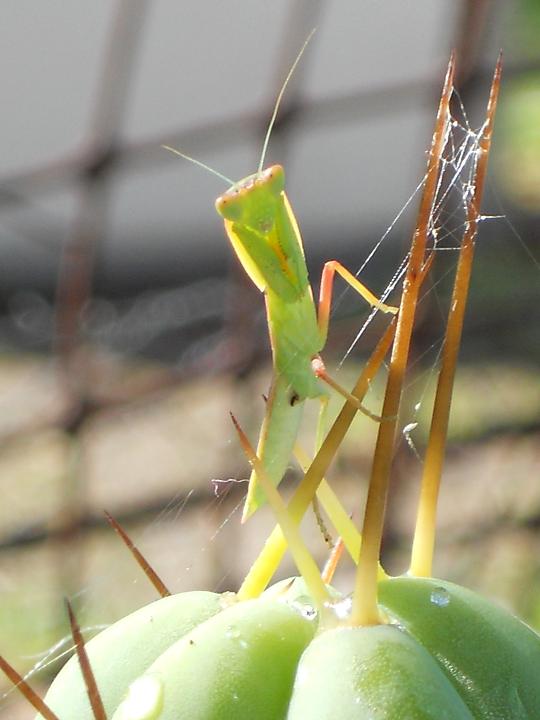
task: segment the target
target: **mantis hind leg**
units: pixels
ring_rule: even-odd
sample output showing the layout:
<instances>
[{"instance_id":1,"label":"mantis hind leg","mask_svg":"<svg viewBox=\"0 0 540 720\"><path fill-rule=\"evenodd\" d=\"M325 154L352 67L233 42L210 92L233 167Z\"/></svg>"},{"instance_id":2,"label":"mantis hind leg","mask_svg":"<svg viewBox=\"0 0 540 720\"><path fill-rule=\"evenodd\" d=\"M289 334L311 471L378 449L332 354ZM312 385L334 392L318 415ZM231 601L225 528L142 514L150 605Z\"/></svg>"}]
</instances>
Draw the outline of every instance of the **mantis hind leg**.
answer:
<instances>
[{"instance_id":1,"label":"mantis hind leg","mask_svg":"<svg viewBox=\"0 0 540 720\"><path fill-rule=\"evenodd\" d=\"M316 433L315 450L315 454L318 452L323 442L326 430L326 422L329 397L323 394L320 398L320 406ZM326 525L322 515L319 501L316 493L312 500L312 507L318 527L325 542L332 551L335 544L331 534Z\"/></svg>"},{"instance_id":2,"label":"mantis hind leg","mask_svg":"<svg viewBox=\"0 0 540 720\"><path fill-rule=\"evenodd\" d=\"M333 260L325 263L321 278L317 320L321 339L321 347L325 344L328 333L329 320L335 275L337 273L359 294L372 306L385 313L396 314L399 308L388 305L380 300L362 283L339 262ZM377 422L396 419L382 417L373 413L368 409L356 398L334 380L328 374L321 358L317 355L312 360L312 368L315 376L324 382L365 415Z\"/></svg>"},{"instance_id":3,"label":"mantis hind leg","mask_svg":"<svg viewBox=\"0 0 540 720\"><path fill-rule=\"evenodd\" d=\"M318 310L318 324L324 346L328 332L329 321L333 290L333 284L336 272L359 294L372 306L385 313L397 314L398 308L387 304L378 299L373 293L340 263L336 259L325 263L321 277Z\"/></svg>"},{"instance_id":4,"label":"mantis hind leg","mask_svg":"<svg viewBox=\"0 0 540 720\"><path fill-rule=\"evenodd\" d=\"M395 417L389 416L381 416L372 412L367 408L354 396L333 379L327 372L321 357L317 356L312 361L312 368L315 376L327 384L335 391L343 397L359 411L371 419L377 422L395 421Z\"/></svg>"}]
</instances>

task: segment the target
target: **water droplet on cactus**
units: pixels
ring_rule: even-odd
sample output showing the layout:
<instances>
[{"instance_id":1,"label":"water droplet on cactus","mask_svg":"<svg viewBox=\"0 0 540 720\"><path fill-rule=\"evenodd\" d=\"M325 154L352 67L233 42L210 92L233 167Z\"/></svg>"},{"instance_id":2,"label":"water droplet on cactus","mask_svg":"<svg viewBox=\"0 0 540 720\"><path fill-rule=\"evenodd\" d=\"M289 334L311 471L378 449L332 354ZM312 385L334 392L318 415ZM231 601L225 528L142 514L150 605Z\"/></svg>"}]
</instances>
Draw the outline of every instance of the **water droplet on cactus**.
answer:
<instances>
[{"instance_id":1,"label":"water droplet on cactus","mask_svg":"<svg viewBox=\"0 0 540 720\"><path fill-rule=\"evenodd\" d=\"M230 591L226 591L221 594L219 600L219 605L222 609L226 609L232 605L236 604L238 602L236 594Z\"/></svg>"},{"instance_id":2,"label":"water droplet on cactus","mask_svg":"<svg viewBox=\"0 0 540 720\"><path fill-rule=\"evenodd\" d=\"M343 598L336 602L326 604L326 606L333 614L339 620L345 620L350 616L352 608L352 596L348 596Z\"/></svg>"},{"instance_id":3,"label":"water droplet on cactus","mask_svg":"<svg viewBox=\"0 0 540 720\"><path fill-rule=\"evenodd\" d=\"M229 625L225 633L225 637L232 639L239 639L240 637L240 632L237 627L233 626L235 625Z\"/></svg>"},{"instance_id":4,"label":"water droplet on cactus","mask_svg":"<svg viewBox=\"0 0 540 720\"><path fill-rule=\"evenodd\" d=\"M307 597L302 596L297 599L290 605L295 609L305 618L308 620L314 620L318 617L317 609L312 605L312 601Z\"/></svg>"},{"instance_id":5,"label":"water droplet on cactus","mask_svg":"<svg viewBox=\"0 0 540 720\"><path fill-rule=\"evenodd\" d=\"M430 598L430 602L435 605L439 607L445 607L449 605L450 601L450 594L445 588L441 587L436 587L431 593Z\"/></svg>"},{"instance_id":6,"label":"water droplet on cactus","mask_svg":"<svg viewBox=\"0 0 540 720\"><path fill-rule=\"evenodd\" d=\"M237 641L240 646L245 649L249 647L249 643L241 634L238 628L233 625L229 625L224 635L229 639Z\"/></svg>"},{"instance_id":7,"label":"water droplet on cactus","mask_svg":"<svg viewBox=\"0 0 540 720\"><path fill-rule=\"evenodd\" d=\"M407 632L405 625L402 624L402 623L395 621L394 621L391 622L392 626L393 627L401 632Z\"/></svg>"}]
</instances>

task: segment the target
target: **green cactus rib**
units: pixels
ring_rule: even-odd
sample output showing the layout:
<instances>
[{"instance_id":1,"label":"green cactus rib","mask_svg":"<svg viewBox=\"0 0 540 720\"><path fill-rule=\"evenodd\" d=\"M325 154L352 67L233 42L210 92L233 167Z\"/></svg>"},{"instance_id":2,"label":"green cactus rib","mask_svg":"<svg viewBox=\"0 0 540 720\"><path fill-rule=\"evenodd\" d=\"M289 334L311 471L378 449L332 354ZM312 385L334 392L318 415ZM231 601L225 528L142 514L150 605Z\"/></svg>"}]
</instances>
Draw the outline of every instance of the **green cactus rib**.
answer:
<instances>
[{"instance_id":1,"label":"green cactus rib","mask_svg":"<svg viewBox=\"0 0 540 720\"><path fill-rule=\"evenodd\" d=\"M540 636L523 622L503 609L466 588L441 580L402 577L379 583L379 597L382 605L434 658L443 672L459 693L476 720L537 720L540 716Z\"/></svg>"},{"instance_id":2,"label":"green cactus rib","mask_svg":"<svg viewBox=\"0 0 540 720\"><path fill-rule=\"evenodd\" d=\"M441 672L432 656L418 643L394 626L381 625L364 627L340 627L323 633L308 647L299 664L287 720L427 720L473 720L474 717L452 685Z\"/></svg>"}]
</instances>

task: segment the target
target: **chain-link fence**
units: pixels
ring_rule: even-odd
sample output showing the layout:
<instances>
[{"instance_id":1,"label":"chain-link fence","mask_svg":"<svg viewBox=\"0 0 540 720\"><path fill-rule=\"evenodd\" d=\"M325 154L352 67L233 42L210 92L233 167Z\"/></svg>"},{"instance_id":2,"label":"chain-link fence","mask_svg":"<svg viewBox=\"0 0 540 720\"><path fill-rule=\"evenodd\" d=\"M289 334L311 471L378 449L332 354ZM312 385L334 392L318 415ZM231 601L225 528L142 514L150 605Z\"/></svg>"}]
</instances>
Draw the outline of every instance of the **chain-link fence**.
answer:
<instances>
[{"instance_id":1,"label":"chain-link fence","mask_svg":"<svg viewBox=\"0 0 540 720\"><path fill-rule=\"evenodd\" d=\"M499 46L507 53L499 142L486 215L496 216L482 228L476 283L464 347L465 368L456 402L462 424L455 438L466 441L450 456L443 565L455 576L477 576L488 588L495 558L505 557L505 583L537 581L540 493L529 478L540 465L538 423L540 342L538 336L538 189L532 189L535 170L515 163L540 149L537 136L521 149L514 108L518 102L524 127L539 109L522 103L538 79L540 54L529 34L537 15L535 3L481 1L361 4L310 2L198 4L119 0L113 3L1 10L9 51L23 59L3 72L10 89L18 85L22 108L8 102L7 171L0 175L0 252L3 261L0 318L0 467L3 502L0 511L0 636L3 653L23 669L46 664L34 682L47 681L49 655L60 657L65 626L61 596L74 596L88 623L105 623L153 596L103 521L105 507L132 531L174 589L235 586L250 560L250 549L269 526L245 530L240 547L237 522L227 522L241 498L243 486L208 481L243 477L245 470L228 423L228 409L239 408L255 433L262 410L251 399L265 389L267 374L258 367L269 358L261 300L234 264L210 203L220 190L214 179L162 150L165 143L219 167L253 168L281 81L312 27L318 29L287 91L272 137L271 155L288 169L314 275L321 260L336 256L356 270L408 199L420 178L444 65L452 46L457 49L459 68L456 99L461 129L473 124L478 97L483 101ZM405 211L393 238L366 267L370 282L384 288L411 231ZM432 294L419 329L416 354L429 372L438 348L437 307ZM331 340L341 358L358 324L346 297ZM46 47L61 69L58 80L40 88L40 51ZM394 510L386 548L397 553L410 528ZM0 702L2 717L31 717L11 691ZM348 449L354 469L342 468L345 487L367 451L357 436ZM58 153L42 151L42 141L55 148L58 127L70 127L71 147ZM508 593L509 601L533 618L539 597ZM404 469L398 473L405 501L415 493ZM463 559L460 553L473 536L481 554ZM450 217L441 215L441 233L457 234ZM70 96L51 97L51 88L77 87ZM46 111L28 102L43 95ZM471 396L480 409L471 421ZM494 502L481 502L492 490Z\"/></svg>"}]
</instances>

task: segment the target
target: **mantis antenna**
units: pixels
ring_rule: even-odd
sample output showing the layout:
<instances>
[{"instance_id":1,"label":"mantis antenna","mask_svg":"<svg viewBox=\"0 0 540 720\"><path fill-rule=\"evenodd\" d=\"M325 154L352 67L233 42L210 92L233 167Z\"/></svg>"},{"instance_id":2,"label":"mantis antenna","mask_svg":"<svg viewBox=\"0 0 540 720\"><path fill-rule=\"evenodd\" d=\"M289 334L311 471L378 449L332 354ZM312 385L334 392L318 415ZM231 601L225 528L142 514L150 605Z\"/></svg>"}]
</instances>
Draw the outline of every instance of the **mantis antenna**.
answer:
<instances>
[{"instance_id":1,"label":"mantis antenna","mask_svg":"<svg viewBox=\"0 0 540 720\"><path fill-rule=\"evenodd\" d=\"M310 33L301 48L284 81L276 100L274 108L267 130L264 141L261 155L258 167L257 174L262 172L264 162L270 138L284 93L293 74L306 48L313 36L317 28L314 28Z\"/></svg>"},{"instance_id":2,"label":"mantis antenna","mask_svg":"<svg viewBox=\"0 0 540 720\"><path fill-rule=\"evenodd\" d=\"M302 46L291 67L282 85L276 100L273 111L265 136L261 155L257 171L257 175L261 174L271 134L273 129L283 96L291 78L302 56L314 34L316 30L315 27L309 34ZM233 187L238 184L225 175L199 160L188 155L173 147L163 144L162 148L204 169Z\"/></svg>"},{"instance_id":3,"label":"mantis antenna","mask_svg":"<svg viewBox=\"0 0 540 720\"><path fill-rule=\"evenodd\" d=\"M237 184L226 176L204 163L174 148L167 145L161 145L161 147L186 160L202 168L221 179L227 183L232 187Z\"/></svg>"}]
</instances>

